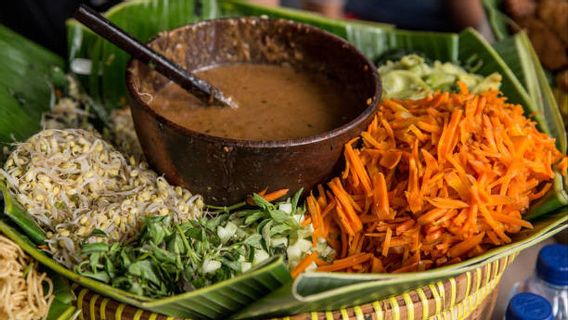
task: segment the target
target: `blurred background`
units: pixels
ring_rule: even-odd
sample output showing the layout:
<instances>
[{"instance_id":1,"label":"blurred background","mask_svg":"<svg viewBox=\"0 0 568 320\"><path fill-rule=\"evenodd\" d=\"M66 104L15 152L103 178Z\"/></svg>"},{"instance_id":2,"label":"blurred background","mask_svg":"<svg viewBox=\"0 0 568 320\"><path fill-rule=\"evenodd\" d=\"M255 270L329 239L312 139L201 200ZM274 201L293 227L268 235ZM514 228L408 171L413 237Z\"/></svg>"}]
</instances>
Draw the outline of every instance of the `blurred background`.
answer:
<instances>
[{"instance_id":1,"label":"blurred background","mask_svg":"<svg viewBox=\"0 0 568 320\"><path fill-rule=\"evenodd\" d=\"M268 6L281 6L312 11L329 17L375 21L392 24L401 29L447 32L458 32L467 27L474 27L491 42L493 37L484 8L488 6L496 6L508 15L513 29L526 29L544 67L549 70L551 79L564 91L568 91L568 0L389 0L247 0L252 3ZM105 11L123 0L21 0L17 1L0 1L0 22L12 29L65 57L67 48L64 22L80 4L84 3L100 11ZM568 109L568 104L563 103L560 109ZM568 110L560 110L567 115Z\"/></svg>"},{"instance_id":2,"label":"blurred background","mask_svg":"<svg viewBox=\"0 0 568 320\"><path fill-rule=\"evenodd\" d=\"M486 37L491 37L484 14L481 0L321 0L249 0L249 2L267 6L282 6L312 11L334 18L354 18L381 22L393 24L402 29L438 31L459 31L466 27L474 27L481 31ZM122 0L20 0L18 1L0 1L0 22L5 25L31 39L62 55L66 53L66 39L64 22L82 2L99 11L105 11Z\"/></svg>"}]
</instances>

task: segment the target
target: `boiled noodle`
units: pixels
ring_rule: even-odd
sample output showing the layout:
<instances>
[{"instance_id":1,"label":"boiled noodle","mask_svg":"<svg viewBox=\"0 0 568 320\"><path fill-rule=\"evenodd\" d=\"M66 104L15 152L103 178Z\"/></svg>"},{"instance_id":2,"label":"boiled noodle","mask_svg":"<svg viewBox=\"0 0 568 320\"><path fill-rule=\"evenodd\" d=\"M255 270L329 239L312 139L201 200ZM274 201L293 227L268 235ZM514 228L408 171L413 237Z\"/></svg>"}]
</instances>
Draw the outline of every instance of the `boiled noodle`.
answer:
<instances>
[{"instance_id":1,"label":"boiled noodle","mask_svg":"<svg viewBox=\"0 0 568 320\"><path fill-rule=\"evenodd\" d=\"M20 247L5 237L0 235L0 319L28 320L35 319L46 319L49 309L54 297L53 290L53 284L50 278L44 273L40 273L35 267L31 258L24 254ZM44 290L44 283L48 289Z\"/></svg>"}]
</instances>

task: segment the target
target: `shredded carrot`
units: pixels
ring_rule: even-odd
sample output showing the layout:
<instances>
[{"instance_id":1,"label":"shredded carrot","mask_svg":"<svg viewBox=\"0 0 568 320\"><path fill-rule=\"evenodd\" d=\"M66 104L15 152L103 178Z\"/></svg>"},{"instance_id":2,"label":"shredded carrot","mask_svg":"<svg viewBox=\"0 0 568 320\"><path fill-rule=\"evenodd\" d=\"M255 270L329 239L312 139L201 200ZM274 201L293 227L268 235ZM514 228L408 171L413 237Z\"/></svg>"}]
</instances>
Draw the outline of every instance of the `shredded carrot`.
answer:
<instances>
[{"instance_id":1,"label":"shredded carrot","mask_svg":"<svg viewBox=\"0 0 568 320\"><path fill-rule=\"evenodd\" d=\"M372 258L372 254L364 253L359 253L361 254L356 254L343 259L335 260L332 264L319 267L317 271L325 271L329 272L343 270L362 264L366 262Z\"/></svg>"},{"instance_id":2,"label":"shredded carrot","mask_svg":"<svg viewBox=\"0 0 568 320\"><path fill-rule=\"evenodd\" d=\"M246 203L250 205L254 205L255 204L253 198L252 200L252 196L250 196L246 198ZM268 190L268 188L266 188L256 193L259 194L257 195L264 196Z\"/></svg>"},{"instance_id":3,"label":"shredded carrot","mask_svg":"<svg viewBox=\"0 0 568 320\"><path fill-rule=\"evenodd\" d=\"M357 232L361 231L362 227L362 224L358 216L355 211L351 197L344 189L339 179L336 178L330 182L329 185L337 199L338 216L344 227L347 232L351 235L353 235Z\"/></svg>"},{"instance_id":4,"label":"shredded carrot","mask_svg":"<svg viewBox=\"0 0 568 320\"><path fill-rule=\"evenodd\" d=\"M436 198L428 198L427 201L435 207L440 208L446 209L465 208L469 206L466 202L459 200L452 199Z\"/></svg>"},{"instance_id":5,"label":"shredded carrot","mask_svg":"<svg viewBox=\"0 0 568 320\"><path fill-rule=\"evenodd\" d=\"M458 257L463 255L481 243L485 235L483 232L473 237L469 238L468 238L461 242L457 244L448 250L448 256L451 257Z\"/></svg>"},{"instance_id":6,"label":"shredded carrot","mask_svg":"<svg viewBox=\"0 0 568 320\"><path fill-rule=\"evenodd\" d=\"M271 202L278 199L283 197L284 196L288 193L289 189L282 189L263 195L262 196L266 201Z\"/></svg>"},{"instance_id":7,"label":"shredded carrot","mask_svg":"<svg viewBox=\"0 0 568 320\"><path fill-rule=\"evenodd\" d=\"M388 252L391 245L392 234L392 230L389 228L387 228L385 238L383 242L382 251L382 255L386 257L387 255L388 257Z\"/></svg>"},{"instance_id":8,"label":"shredded carrot","mask_svg":"<svg viewBox=\"0 0 568 320\"><path fill-rule=\"evenodd\" d=\"M397 150L393 150L391 151L387 151L383 153L379 163L380 163L380 165L387 168L388 169L393 169L399 163L402 156L402 152Z\"/></svg>"},{"instance_id":9,"label":"shredded carrot","mask_svg":"<svg viewBox=\"0 0 568 320\"><path fill-rule=\"evenodd\" d=\"M555 168L565 176L568 170L568 158L556 149L554 139L538 131L534 122L524 116L521 106L507 103L506 98L496 91L489 91L476 95L468 92L466 84L459 82L460 93L437 92L420 100L384 100L367 130L345 145L345 169L340 177L333 178L327 185L329 189L319 186L317 195L310 195L308 199L308 212L317 236L326 238L336 251L336 260L330 264L319 266L318 271L374 272L402 272L417 271L458 262L482 253L492 247L512 242L510 235L533 226L521 216L531 202L544 196L552 188Z\"/></svg>"},{"instance_id":10,"label":"shredded carrot","mask_svg":"<svg viewBox=\"0 0 568 320\"><path fill-rule=\"evenodd\" d=\"M299 274L303 272L313 263L317 263L318 259L320 262L317 252L313 252L306 255L291 272L291 274L292 278L296 278Z\"/></svg>"},{"instance_id":11,"label":"shredded carrot","mask_svg":"<svg viewBox=\"0 0 568 320\"><path fill-rule=\"evenodd\" d=\"M389 212L389 208L388 191L384 175L381 172L376 175L374 187L375 191L374 193L375 209L375 213L379 219L383 219L388 218L390 214Z\"/></svg>"}]
</instances>

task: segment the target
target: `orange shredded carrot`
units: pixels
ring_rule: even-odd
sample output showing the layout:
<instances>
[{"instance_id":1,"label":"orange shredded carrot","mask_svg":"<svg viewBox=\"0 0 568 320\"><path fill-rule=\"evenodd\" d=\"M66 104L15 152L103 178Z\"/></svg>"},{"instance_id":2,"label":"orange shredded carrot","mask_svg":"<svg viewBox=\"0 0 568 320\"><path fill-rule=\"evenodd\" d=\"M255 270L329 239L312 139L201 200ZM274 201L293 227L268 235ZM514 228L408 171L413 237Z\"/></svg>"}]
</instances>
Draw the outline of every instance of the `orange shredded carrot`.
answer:
<instances>
[{"instance_id":1,"label":"orange shredded carrot","mask_svg":"<svg viewBox=\"0 0 568 320\"><path fill-rule=\"evenodd\" d=\"M375 209L375 213L380 220L388 218L390 214L389 211L389 207L388 191L384 175L381 172L376 175L374 187L375 191L374 193Z\"/></svg>"},{"instance_id":2,"label":"orange shredded carrot","mask_svg":"<svg viewBox=\"0 0 568 320\"><path fill-rule=\"evenodd\" d=\"M387 168L388 169L393 169L399 163L402 156L402 152L397 150L390 150L392 151L387 151L383 153L379 163L380 163L380 165Z\"/></svg>"},{"instance_id":3,"label":"orange shredded carrot","mask_svg":"<svg viewBox=\"0 0 568 320\"><path fill-rule=\"evenodd\" d=\"M288 193L289 189L282 189L275 191L261 196L266 200L266 201L271 202L278 199L283 197L284 196Z\"/></svg>"},{"instance_id":4,"label":"orange shredded carrot","mask_svg":"<svg viewBox=\"0 0 568 320\"><path fill-rule=\"evenodd\" d=\"M531 200L540 198L544 196L552 187L552 183L546 183L542 188L540 191L534 193L529 195L529 197Z\"/></svg>"},{"instance_id":5,"label":"orange shredded carrot","mask_svg":"<svg viewBox=\"0 0 568 320\"><path fill-rule=\"evenodd\" d=\"M425 213L419 217L418 216L417 222L420 224L431 224L435 222L437 220L445 215L448 211L448 209L442 208L434 208Z\"/></svg>"},{"instance_id":6,"label":"orange shredded carrot","mask_svg":"<svg viewBox=\"0 0 568 320\"><path fill-rule=\"evenodd\" d=\"M426 200L436 208L451 209L465 208L469 206L466 202L460 200L437 198L427 198Z\"/></svg>"},{"instance_id":7,"label":"orange shredded carrot","mask_svg":"<svg viewBox=\"0 0 568 320\"><path fill-rule=\"evenodd\" d=\"M356 231L359 232L362 228L362 224L360 220L353 207L351 196L344 190L340 180L336 178L328 184L337 199L338 216L343 225L345 229L350 235L354 235Z\"/></svg>"},{"instance_id":8,"label":"orange shredded carrot","mask_svg":"<svg viewBox=\"0 0 568 320\"><path fill-rule=\"evenodd\" d=\"M328 214L335 208L335 200L332 200L324 209L322 212L322 218L324 218L325 219Z\"/></svg>"},{"instance_id":9,"label":"orange shredded carrot","mask_svg":"<svg viewBox=\"0 0 568 320\"><path fill-rule=\"evenodd\" d=\"M533 228L532 224L530 222L504 214L500 213L493 213L494 218L498 221L512 225L516 225L531 229Z\"/></svg>"},{"instance_id":10,"label":"orange shredded carrot","mask_svg":"<svg viewBox=\"0 0 568 320\"><path fill-rule=\"evenodd\" d=\"M307 226L312 223L312 220L310 216L306 215L305 217L304 215L304 218L301 223L303 226Z\"/></svg>"},{"instance_id":11,"label":"orange shredded carrot","mask_svg":"<svg viewBox=\"0 0 568 320\"><path fill-rule=\"evenodd\" d=\"M388 252L391 245L392 234L392 230L389 228L387 228L385 238L383 242L382 251L382 255L386 257L387 255L388 257Z\"/></svg>"},{"instance_id":12,"label":"orange shredded carrot","mask_svg":"<svg viewBox=\"0 0 568 320\"><path fill-rule=\"evenodd\" d=\"M492 247L511 242L511 234L533 226L521 216L533 201L541 198L552 188L555 168L565 176L568 170L568 158L556 149L554 139L538 131L534 122L524 116L522 106L507 103L506 98L496 91L488 91L476 95L468 92L466 84L459 82L459 93L438 92L419 100L384 100L367 130L345 145L345 171L327 184L327 191L320 185L318 196L310 195L308 199L308 213L312 220L315 234L326 238L336 251L336 260L330 264L319 266L318 271L374 272L400 272L419 271L458 262L480 254ZM354 141L361 141L361 147L355 147Z\"/></svg>"},{"instance_id":13,"label":"orange shredded carrot","mask_svg":"<svg viewBox=\"0 0 568 320\"><path fill-rule=\"evenodd\" d=\"M458 257L463 255L481 243L485 235L484 232L481 233L473 237L467 239L457 244L448 250L448 256L453 258L454 257Z\"/></svg>"},{"instance_id":14,"label":"orange shredded carrot","mask_svg":"<svg viewBox=\"0 0 568 320\"><path fill-rule=\"evenodd\" d=\"M371 272L373 273L377 273L384 272L384 268L381 260L375 257L372 257L371 268Z\"/></svg>"},{"instance_id":15,"label":"orange shredded carrot","mask_svg":"<svg viewBox=\"0 0 568 320\"><path fill-rule=\"evenodd\" d=\"M291 274L292 278L296 278L299 274L303 272L313 263L315 263L319 260L317 252L313 252L306 255L291 272Z\"/></svg>"},{"instance_id":16,"label":"orange shredded carrot","mask_svg":"<svg viewBox=\"0 0 568 320\"><path fill-rule=\"evenodd\" d=\"M250 197L247 197L246 203L250 205L254 205L254 199L253 201L252 196L248 196ZM256 193L259 194L257 195L264 196L268 190L268 188L266 188Z\"/></svg>"},{"instance_id":17,"label":"orange shredded carrot","mask_svg":"<svg viewBox=\"0 0 568 320\"><path fill-rule=\"evenodd\" d=\"M359 253L361 254L356 254L343 259L335 260L332 264L319 267L318 271L325 271L329 272L343 270L358 265L362 264L366 262L372 258L372 254L366 253Z\"/></svg>"},{"instance_id":18,"label":"orange shredded carrot","mask_svg":"<svg viewBox=\"0 0 568 320\"><path fill-rule=\"evenodd\" d=\"M357 175L363 187L367 194L371 194L371 185L369 177L360 158L356 155L351 145L352 144L346 144L345 147L346 158L349 159L353 170Z\"/></svg>"}]
</instances>

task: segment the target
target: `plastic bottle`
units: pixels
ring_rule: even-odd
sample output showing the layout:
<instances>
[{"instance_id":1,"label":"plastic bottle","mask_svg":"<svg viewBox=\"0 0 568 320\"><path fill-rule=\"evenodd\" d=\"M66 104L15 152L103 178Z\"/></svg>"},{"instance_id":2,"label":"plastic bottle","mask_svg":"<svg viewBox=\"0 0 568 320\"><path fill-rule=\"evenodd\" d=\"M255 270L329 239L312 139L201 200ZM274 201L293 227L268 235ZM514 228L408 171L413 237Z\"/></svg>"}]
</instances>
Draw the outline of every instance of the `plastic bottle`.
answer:
<instances>
[{"instance_id":1,"label":"plastic bottle","mask_svg":"<svg viewBox=\"0 0 568 320\"><path fill-rule=\"evenodd\" d=\"M525 281L514 286L512 293L523 292L530 292L543 297L548 300L552 307L554 319L563 320L568 320L568 245L552 244L544 247L540 250L537 261L535 273Z\"/></svg>"},{"instance_id":2,"label":"plastic bottle","mask_svg":"<svg viewBox=\"0 0 568 320\"><path fill-rule=\"evenodd\" d=\"M554 316L552 312L552 306L546 299L541 296L532 293L524 292L515 295L510 301L505 316L505 320L554 320Z\"/></svg>"}]
</instances>

